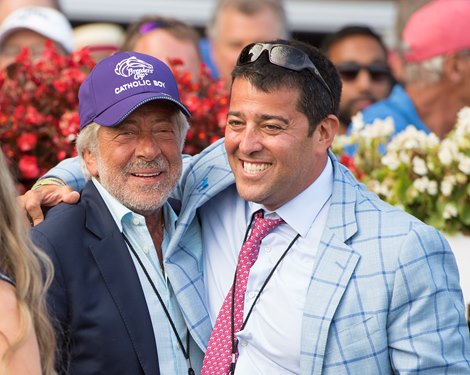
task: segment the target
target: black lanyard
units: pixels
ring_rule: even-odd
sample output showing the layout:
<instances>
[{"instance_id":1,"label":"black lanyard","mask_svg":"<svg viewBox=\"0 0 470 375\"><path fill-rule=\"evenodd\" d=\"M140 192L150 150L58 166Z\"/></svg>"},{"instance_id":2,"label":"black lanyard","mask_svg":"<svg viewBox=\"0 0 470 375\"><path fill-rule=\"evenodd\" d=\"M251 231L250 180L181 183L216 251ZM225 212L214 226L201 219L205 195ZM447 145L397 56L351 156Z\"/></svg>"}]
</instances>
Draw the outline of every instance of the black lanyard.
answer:
<instances>
[{"instance_id":1,"label":"black lanyard","mask_svg":"<svg viewBox=\"0 0 470 375\"><path fill-rule=\"evenodd\" d=\"M236 355L238 344L238 340L235 335L234 328L234 324L235 316L234 312L235 302L235 296L236 278L237 270L235 270L234 279L232 286L231 311L231 341L232 345L231 366L230 364L229 374L234 374L236 363ZM263 283L255 299L252 304L244 321L240 329L240 331L244 329L249 318L250 317L254 307L263 291L277 268L288 252L300 236L300 234L297 234L288 246L270 272L266 279ZM248 237L249 232L253 222L255 212L252 216L248 227L245 234L243 243L245 243Z\"/></svg>"},{"instance_id":2,"label":"black lanyard","mask_svg":"<svg viewBox=\"0 0 470 375\"><path fill-rule=\"evenodd\" d=\"M192 367L189 353L190 345L190 334L188 328L187 333L186 348L184 347L181 339L178 333L175 325L156 287L151 279L149 274L130 242L127 238L123 232L122 235L129 248L134 255L140 265L153 289L165 313L175 335L185 358L188 366L188 375L194 375L195 373Z\"/></svg>"}]
</instances>

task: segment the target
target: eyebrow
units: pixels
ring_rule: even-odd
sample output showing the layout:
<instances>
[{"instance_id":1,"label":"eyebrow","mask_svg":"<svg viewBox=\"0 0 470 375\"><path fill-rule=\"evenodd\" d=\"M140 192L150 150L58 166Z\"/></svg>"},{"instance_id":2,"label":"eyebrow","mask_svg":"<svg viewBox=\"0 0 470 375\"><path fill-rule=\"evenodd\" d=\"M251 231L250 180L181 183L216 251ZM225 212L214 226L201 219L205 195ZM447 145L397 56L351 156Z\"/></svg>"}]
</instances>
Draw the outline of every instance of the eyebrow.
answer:
<instances>
[{"instance_id":1,"label":"eyebrow","mask_svg":"<svg viewBox=\"0 0 470 375\"><path fill-rule=\"evenodd\" d=\"M286 124L289 124L289 120L283 116L266 114L256 115L257 120L265 121L274 119L282 122ZM232 115L233 116L239 117L243 117L240 111L231 111L229 113L228 111L228 116Z\"/></svg>"}]
</instances>

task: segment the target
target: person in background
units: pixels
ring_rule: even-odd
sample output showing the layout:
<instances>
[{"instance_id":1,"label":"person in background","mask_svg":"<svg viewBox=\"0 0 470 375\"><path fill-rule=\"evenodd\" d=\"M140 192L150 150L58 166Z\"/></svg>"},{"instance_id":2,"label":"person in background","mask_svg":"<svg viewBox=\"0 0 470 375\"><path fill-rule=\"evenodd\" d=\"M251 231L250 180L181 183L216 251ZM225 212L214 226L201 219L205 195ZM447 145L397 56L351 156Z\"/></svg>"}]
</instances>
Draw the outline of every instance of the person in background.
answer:
<instances>
[{"instance_id":1,"label":"person in background","mask_svg":"<svg viewBox=\"0 0 470 375\"><path fill-rule=\"evenodd\" d=\"M51 40L54 44L59 52L66 54L70 53L73 49L73 37L71 24L63 14L55 9L47 7L24 7L16 10L7 17L0 26L0 69L3 69L15 61L16 57L23 48L28 48L33 59L39 57L43 52L46 40Z\"/></svg>"},{"instance_id":2,"label":"person in background","mask_svg":"<svg viewBox=\"0 0 470 375\"><path fill-rule=\"evenodd\" d=\"M181 174L181 152L189 125L186 117L191 114L180 101L176 80L168 66L151 56L133 52L119 52L99 62L82 84L79 91L80 132L77 139L77 151L88 181L77 205L60 205L51 210L43 223L32 229L31 237L50 256L57 271L48 294L48 301L55 320L58 339L58 370L62 374L186 374L193 368L197 373L201 367L202 353L210 330L200 272L202 265L185 251L170 253L168 249L177 216L167 201ZM182 246L200 248L197 237L190 235L181 241Z\"/></svg>"},{"instance_id":3,"label":"person in background","mask_svg":"<svg viewBox=\"0 0 470 375\"><path fill-rule=\"evenodd\" d=\"M325 40L321 49L337 68L342 80L342 91L338 116L340 121L339 135L345 133L353 115L374 103L385 98L389 95L394 83L390 68L387 63L388 59L387 49L380 36L367 26L357 25L349 25L328 36Z\"/></svg>"},{"instance_id":4,"label":"person in background","mask_svg":"<svg viewBox=\"0 0 470 375\"><path fill-rule=\"evenodd\" d=\"M406 24L402 35L403 51L405 63L405 87L398 85L394 87L389 97L370 106L362 112L364 123L369 124L376 119L384 119L389 116L394 120L395 134L401 132L410 124L427 133L432 132L442 139L451 131L456 121L456 115L462 107L470 105L470 33L465 32L470 18L470 0L432 0L413 13Z\"/></svg>"},{"instance_id":5,"label":"person in background","mask_svg":"<svg viewBox=\"0 0 470 375\"><path fill-rule=\"evenodd\" d=\"M74 50L78 50L83 48L87 48L94 60L98 62L109 56L118 50L119 50L123 42L125 33L123 28L119 25L114 23L103 23L89 23L74 27L73 30L73 38Z\"/></svg>"},{"instance_id":6,"label":"person in background","mask_svg":"<svg viewBox=\"0 0 470 375\"><path fill-rule=\"evenodd\" d=\"M230 82L230 75L236 63L237 57L244 46L250 43L262 40L268 40L280 38L287 39L290 35L284 6L282 0L218 0L212 15L207 25L206 29L209 45L209 57L212 61L217 71L216 75L226 81L228 86Z\"/></svg>"},{"instance_id":7,"label":"person in background","mask_svg":"<svg viewBox=\"0 0 470 375\"><path fill-rule=\"evenodd\" d=\"M194 157L186 159L182 177L173 197L181 203L177 225L172 241L177 248L197 258L203 255L203 275L210 319L215 328L208 343L201 374L303 374L398 374L443 372L456 375L466 373L470 367L470 341L455 257L441 233L399 209L382 201L355 179L349 170L340 164L330 148L339 126L337 115L341 90L341 80L333 64L314 47L295 41L277 40L247 45L241 52L234 70L225 137ZM195 223L200 223L203 252L180 243L184 236L193 233ZM75 168L57 169L50 174L68 182L79 179Z\"/></svg>"},{"instance_id":8,"label":"person in background","mask_svg":"<svg viewBox=\"0 0 470 375\"><path fill-rule=\"evenodd\" d=\"M54 367L55 341L54 332L46 308L45 298L46 290L51 281L53 272L52 265L49 259L31 241L15 200L16 193L13 180L2 152L0 151L0 298L0 374L20 374L51 375L55 374ZM44 282L42 273L41 269L44 273Z\"/></svg>"},{"instance_id":9,"label":"person in background","mask_svg":"<svg viewBox=\"0 0 470 375\"><path fill-rule=\"evenodd\" d=\"M61 11L61 6L60 8L59 0L0 0L0 25L6 17L14 11L18 9L18 8L36 6L53 8L57 10Z\"/></svg>"},{"instance_id":10,"label":"person in background","mask_svg":"<svg viewBox=\"0 0 470 375\"><path fill-rule=\"evenodd\" d=\"M162 60L171 66L171 62L176 59L180 60L181 65L178 65L178 69L183 72L189 72L196 81L198 78L202 60L199 49L199 33L191 26L179 20L173 18L157 16L145 16L130 24L126 32L125 39L121 48L124 51L134 51L150 55Z\"/></svg>"}]
</instances>

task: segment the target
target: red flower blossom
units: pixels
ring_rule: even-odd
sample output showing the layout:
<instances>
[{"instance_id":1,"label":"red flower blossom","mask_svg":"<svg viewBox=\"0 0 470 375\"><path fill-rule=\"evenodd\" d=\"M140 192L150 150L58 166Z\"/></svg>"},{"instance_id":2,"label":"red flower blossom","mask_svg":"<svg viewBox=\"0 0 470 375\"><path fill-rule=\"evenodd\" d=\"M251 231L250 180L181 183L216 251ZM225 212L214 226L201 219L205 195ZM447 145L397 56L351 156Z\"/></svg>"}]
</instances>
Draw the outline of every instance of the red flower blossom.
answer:
<instances>
[{"instance_id":1,"label":"red flower blossom","mask_svg":"<svg viewBox=\"0 0 470 375\"><path fill-rule=\"evenodd\" d=\"M177 60L173 60L170 64L176 77L182 102L188 107L192 114L189 120L190 124L190 129L187 134L185 146L182 152L192 155L197 154L212 143L224 136L224 132L229 100L229 94L222 80L218 80L211 77L209 69L203 64L201 65L198 80L194 81L190 74L181 72L179 68L181 62Z\"/></svg>"},{"instance_id":2,"label":"red flower blossom","mask_svg":"<svg viewBox=\"0 0 470 375\"><path fill-rule=\"evenodd\" d=\"M33 133L24 133L18 137L17 143L19 150L25 152L33 150L35 148L37 141L37 135Z\"/></svg>"},{"instance_id":3,"label":"red flower blossom","mask_svg":"<svg viewBox=\"0 0 470 375\"><path fill-rule=\"evenodd\" d=\"M47 43L45 50L41 58L35 62L31 61L28 49L23 49L17 57L16 62L0 73L0 141L1 147L9 161L10 168L20 182L24 184L26 188L30 188L31 183L58 162L66 157L75 155L75 147L73 142L78 131L78 89L81 83L94 65L93 61L86 51L77 51L68 56L63 56L59 54L51 43Z\"/></svg>"},{"instance_id":4,"label":"red flower blossom","mask_svg":"<svg viewBox=\"0 0 470 375\"><path fill-rule=\"evenodd\" d=\"M27 179L35 179L39 177L40 169L39 171L38 162L36 156L30 155L25 155L20 158L18 165L18 167L23 177Z\"/></svg>"}]
</instances>

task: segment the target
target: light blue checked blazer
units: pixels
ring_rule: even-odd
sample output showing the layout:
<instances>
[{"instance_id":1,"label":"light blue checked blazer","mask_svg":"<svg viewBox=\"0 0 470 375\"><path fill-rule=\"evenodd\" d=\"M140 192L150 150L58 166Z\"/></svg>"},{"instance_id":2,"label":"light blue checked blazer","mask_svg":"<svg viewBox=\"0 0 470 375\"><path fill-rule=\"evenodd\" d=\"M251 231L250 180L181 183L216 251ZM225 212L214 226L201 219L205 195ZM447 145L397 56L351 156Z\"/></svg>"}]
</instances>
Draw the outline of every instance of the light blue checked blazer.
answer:
<instances>
[{"instance_id":1,"label":"light blue checked blazer","mask_svg":"<svg viewBox=\"0 0 470 375\"><path fill-rule=\"evenodd\" d=\"M463 301L455 259L446 241L438 231L407 214L383 202L367 190L330 154L334 169L334 185L331 206L308 290L302 323L301 352L301 374L389 374L393 373L452 374L470 374L470 355L469 332L465 319ZM171 241L168 267L185 268L178 261L180 253L198 257L203 254L190 243L194 240L200 241L200 235L195 226L198 208L218 193L235 182L224 151L223 142L219 141L196 157L186 159L182 180L174 196L182 202L174 237ZM202 315L194 318L194 323L206 322L207 317ZM186 281L179 287L189 289L190 283ZM199 268L202 269L202 259L198 259ZM207 331L200 337L209 338Z\"/></svg>"},{"instance_id":2,"label":"light blue checked blazer","mask_svg":"<svg viewBox=\"0 0 470 375\"><path fill-rule=\"evenodd\" d=\"M407 214L383 202L367 190L330 154L334 170L334 185L330 210L318 252L307 295L302 324L301 351L301 374L409 374L470 374L470 355L469 332L465 321L463 301L455 259L446 241L438 231ZM179 214L175 233L168 246L165 266L192 335L203 350L209 339L211 327L205 303L201 238L197 209L218 193L234 183L223 145L223 141L219 141L195 157L185 159L182 179L171 201ZM63 179L65 174L55 173ZM76 175L67 180L73 182Z\"/></svg>"}]
</instances>

